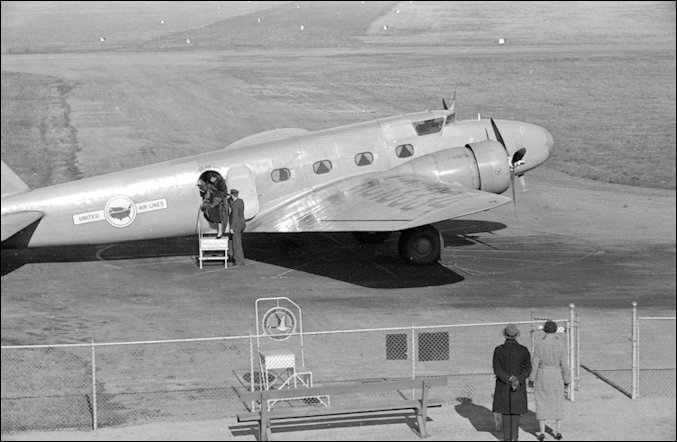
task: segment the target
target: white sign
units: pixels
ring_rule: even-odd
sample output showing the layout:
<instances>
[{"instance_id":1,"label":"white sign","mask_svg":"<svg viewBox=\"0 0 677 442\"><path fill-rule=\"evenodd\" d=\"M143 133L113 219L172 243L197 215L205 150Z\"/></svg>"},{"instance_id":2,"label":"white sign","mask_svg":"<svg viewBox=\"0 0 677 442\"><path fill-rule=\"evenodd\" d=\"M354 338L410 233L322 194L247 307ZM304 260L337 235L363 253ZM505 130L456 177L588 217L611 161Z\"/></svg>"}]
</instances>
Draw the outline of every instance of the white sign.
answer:
<instances>
[{"instance_id":1,"label":"white sign","mask_svg":"<svg viewBox=\"0 0 677 442\"><path fill-rule=\"evenodd\" d=\"M72 215L73 219L74 225L89 223L107 220L112 225L116 227L125 227L133 222L136 214L167 209L168 207L166 198L143 202L136 204L129 198L125 196L118 196L109 200L104 209Z\"/></svg>"},{"instance_id":2,"label":"white sign","mask_svg":"<svg viewBox=\"0 0 677 442\"><path fill-rule=\"evenodd\" d=\"M158 210L167 209L167 202L165 198L146 202L138 203L137 206L137 213L143 213Z\"/></svg>"},{"instance_id":3,"label":"white sign","mask_svg":"<svg viewBox=\"0 0 677 442\"><path fill-rule=\"evenodd\" d=\"M73 221L75 225L88 223L102 221L105 219L103 210L96 211L79 214L73 215Z\"/></svg>"}]
</instances>

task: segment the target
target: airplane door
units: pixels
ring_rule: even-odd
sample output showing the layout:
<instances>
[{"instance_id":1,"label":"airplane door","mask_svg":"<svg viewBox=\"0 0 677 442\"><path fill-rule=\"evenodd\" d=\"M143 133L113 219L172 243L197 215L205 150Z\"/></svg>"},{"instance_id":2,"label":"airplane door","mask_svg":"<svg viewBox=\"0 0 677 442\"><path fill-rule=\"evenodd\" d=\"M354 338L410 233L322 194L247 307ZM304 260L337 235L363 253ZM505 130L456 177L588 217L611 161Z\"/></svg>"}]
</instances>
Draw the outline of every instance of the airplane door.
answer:
<instances>
[{"instance_id":1,"label":"airplane door","mask_svg":"<svg viewBox=\"0 0 677 442\"><path fill-rule=\"evenodd\" d=\"M245 219L250 220L258 213L259 207L258 197L255 184L254 178L249 168L243 165L238 165L230 168L227 173L226 180L229 189L237 189L239 192L239 197L244 201L245 209Z\"/></svg>"}]
</instances>

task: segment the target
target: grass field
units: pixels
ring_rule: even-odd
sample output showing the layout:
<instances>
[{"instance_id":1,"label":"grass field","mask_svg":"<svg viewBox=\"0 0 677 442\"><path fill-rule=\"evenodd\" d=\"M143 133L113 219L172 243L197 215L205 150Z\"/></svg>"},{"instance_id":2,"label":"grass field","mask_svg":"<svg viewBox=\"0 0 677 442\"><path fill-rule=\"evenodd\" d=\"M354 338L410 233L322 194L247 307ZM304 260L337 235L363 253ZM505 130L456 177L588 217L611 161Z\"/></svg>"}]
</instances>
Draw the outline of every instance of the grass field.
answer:
<instances>
[{"instance_id":1,"label":"grass field","mask_svg":"<svg viewBox=\"0 0 677 442\"><path fill-rule=\"evenodd\" d=\"M114 6L103 3L55 5L3 3L2 159L34 187L221 148L243 136L280 127L302 127L312 130L440 106L440 99L457 91L459 118L491 117L529 121L546 127L554 134L557 148L547 166L573 175L612 183L675 189L675 5L669 2L567 3L517 3L369 2L321 6L301 2L276 4L199 2L192 6L176 3L136 6L123 2ZM35 163L35 150L59 160L49 167ZM109 37L103 46L97 35L116 27L121 38ZM47 128L62 135L50 139L44 135ZM496 46L497 36L506 37L507 45ZM16 56L23 51L41 55ZM305 23L304 31L295 28L299 22ZM38 90L25 86L39 83Z\"/></svg>"}]
</instances>

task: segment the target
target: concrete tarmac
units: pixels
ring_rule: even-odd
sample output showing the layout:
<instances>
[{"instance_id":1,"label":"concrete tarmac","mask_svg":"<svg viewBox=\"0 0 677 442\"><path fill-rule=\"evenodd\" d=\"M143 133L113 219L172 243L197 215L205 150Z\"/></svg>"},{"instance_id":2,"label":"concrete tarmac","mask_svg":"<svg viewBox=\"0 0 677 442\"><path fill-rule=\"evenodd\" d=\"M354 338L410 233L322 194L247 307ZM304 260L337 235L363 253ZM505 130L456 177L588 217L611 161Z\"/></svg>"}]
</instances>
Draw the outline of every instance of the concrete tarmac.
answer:
<instances>
[{"instance_id":1,"label":"concrete tarmac","mask_svg":"<svg viewBox=\"0 0 677 442\"><path fill-rule=\"evenodd\" d=\"M446 243L439 265L414 268L401 263L396 255L396 234L382 245L357 244L349 234L245 235L246 267L229 269L213 263L200 270L196 263L197 242L193 237L108 245L2 252L2 345L146 340L239 335L255 332L254 303L260 297L287 296L303 307L305 331L397 326L410 324L425 325L528 320L531 308L566 316L568 303L575 303L584 324L581 335L581 361L584 366L616 360L603 350L629 330L630 302L637 301L642 316L675 316L675 192L605 184L569 177L546 168L528 177L528 192L517 192L517 214L512 205L438 224ZM572 440L675 440L675 398L644 398L634 401L583 369L582 386L576 402L567 404L566 438ZM233 418L216 421L155 423L83 433L85 439L112 440L242 439L227 429L238 427ZM466 414L456 404L432 411L429 429L435 440L496 440L487 421L491 404L479 404L475 413ZM418 436L404 424L389 424L273 433L278 440L414 440ZM79 432L2 435L9 440L79 438Z\"/></svg>"}]
</instances>

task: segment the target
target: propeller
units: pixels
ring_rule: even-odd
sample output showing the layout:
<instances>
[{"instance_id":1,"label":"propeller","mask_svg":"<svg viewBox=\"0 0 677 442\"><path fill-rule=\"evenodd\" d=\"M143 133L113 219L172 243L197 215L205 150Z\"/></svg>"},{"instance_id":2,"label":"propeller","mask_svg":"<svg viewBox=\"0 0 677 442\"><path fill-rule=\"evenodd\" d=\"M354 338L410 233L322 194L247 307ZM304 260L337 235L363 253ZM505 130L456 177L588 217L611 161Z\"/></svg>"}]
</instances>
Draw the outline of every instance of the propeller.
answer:
<instances>
[{"instance_id":1,"label":"propeller","mask_svg":"<svg viewBox=\"0 0 677 442\"><path fill-rule=\"evenodd\" d=\"M495 123L492 117L490 121L497 140L504 148L509 160L510 176L510 182L511 184L513 203L516 214L516 203L514 179L515 177L515 168L519 165L526 153L526 148L523 147L518 150L511 156L506 146L502 136ZM519 177L523 187L525 186L523 179L523 174L519 176Z\"/></svg>"}]
</instances>

